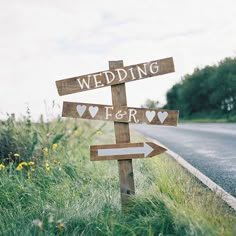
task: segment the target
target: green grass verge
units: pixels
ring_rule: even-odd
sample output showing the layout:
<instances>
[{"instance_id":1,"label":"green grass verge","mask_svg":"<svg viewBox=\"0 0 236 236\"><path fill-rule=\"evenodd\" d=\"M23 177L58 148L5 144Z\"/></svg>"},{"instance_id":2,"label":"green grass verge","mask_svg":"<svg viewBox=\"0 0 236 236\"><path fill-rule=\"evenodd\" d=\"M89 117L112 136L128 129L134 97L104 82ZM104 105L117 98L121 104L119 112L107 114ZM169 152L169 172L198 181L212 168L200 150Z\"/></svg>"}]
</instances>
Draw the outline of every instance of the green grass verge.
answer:
<instances>
[{"instance_id":1,"label":"green grass verge","mask_svg":"<svg viewBox=\"0 0 236 236\"><path fill-rule=\"evenodd\" d=\"M184 119L180 118L179 122L182 123L236 123L236 116L231 116L233 117L225 118L213 118L209 117L203 118L198 118Z\"/></svg>"},{"instance_id":2,"label":"green grass verge","mask_svg":"<svg viewBox=\"0 0 236 236\"><path fill-rule=\"evenodd\" d=\"M181 119L180 118L179 123L235 123L236 121L236 120L230 120L230 121L226 119L209 119L205 118L207 119L187 119L189 120L183 119Z\"/></svg>"},{"instance_id":3,"label":"green grass verge","mask_svg":"<svg viewBox=\"0 0 236 236\"><path fill-rule=\"evenodd\" d=\"M134 160L134 175L136 187L136 196L132 198L126 212L122 213L120 206L120 199L118 173L116 161L90 162L89 157L89 144L101 144L114 143L113 125L105 125L100 122L78 122L69 119L64 121L59 120L51 123L42 122L38 124L30 124L31 133L36 133L38 138L34 140L34 147L31 151L31 157L27 155L27 161L35 160L34 170L31 166L24 166L20 172L15 169L20 164L13 160L0 170L0 235L92 235L215 235L235 235L236 229L236 214L226 206L224 202L213 193L204 187L193 177L174 161L165 154L155 158ZM17 123L13 125L16 131L22 129L22 123ZM133 133L132 142L144 140ZM17 136L20 132L15 132L13 141L17 142ZM21 154L22 161L26 161ZM11 155L15 153L13 149Z\"/></svg>"}]
</instances>

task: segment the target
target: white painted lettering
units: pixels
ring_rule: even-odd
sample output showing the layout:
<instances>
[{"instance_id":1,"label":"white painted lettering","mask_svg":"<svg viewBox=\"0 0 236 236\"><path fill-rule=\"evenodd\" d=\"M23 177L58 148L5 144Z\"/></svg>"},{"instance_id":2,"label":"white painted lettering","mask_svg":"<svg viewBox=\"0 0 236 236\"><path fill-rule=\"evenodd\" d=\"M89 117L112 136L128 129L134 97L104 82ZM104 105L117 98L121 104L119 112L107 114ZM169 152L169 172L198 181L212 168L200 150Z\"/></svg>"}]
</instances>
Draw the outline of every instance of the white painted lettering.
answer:
<instances>
[{"instance_id":1,"label":"white painted lettering","mask_svg":"<svg viewBox=\"0 0 236 236\"><path fill-rule=\"evenodd\" d=\"M108 84L112 83L114 81L115 77L114 73L113 73L110 71L109 71L102 72L105 74L105 76L107 83ZM109 76L109 75L111 75L110 79Z\"/></svg>"},{"instance_id":2,"label":"white painted lettering","mask_svg":"<svg viewBox=\"0 0 236 236\"><path fill-rule=\"evenodd\" d=\"M106 114L105 119L110 119L108 118L113 116L111 115L113 114L109 113L109 109L113 110L113 107L105 107Z\"/></svg>"},{"instance_id":3,"label":"white painted lettering","mask_svg":"<svg viewBox=\"0 0 236 236\"><path fill-rule=\"evenodd\" d=\"M144 71L141 67L137 66L138 73L139 75L139 79L144 78L142 77L147 76L147 66L146 68L147 64L143 64L144 66Z\"/></svg>"},{"instance_id":4,"label":"white painted lettering","mask_svg":"<svg viewBox=\"0 0 236 236\"><path fill-rule=\"evenodd\" d=\"M150 66L150 72L153 74L155 74L159 72L159 69L158 62L153 62Z\"/></svg>"},{"instance_id":5,"label":"white painted lettering","mask_svg":"<svg viewBox=\"0 0 236 236\"><path fill-rule=\"evenodd\" d=\"M87 80L84 78L78 78L77 81L79 83L81 90L86 89L90 89L90 74L87 79Z\"/></svg>"},{"instance_id":6,"label":"white painted lettering","mask_svg":"<svg viewBox=\"0 0 236 236\"><path fill-rule=\"evenodd\" d=\"M137 110L133 109L129 109L128 112L129 110L129 119L128 119L130 123L131 121L132 117L135 123L139 123L139 120L136 119Z\"/></svg>"},{"instance_id":7,"label":"white painted lettering","mask_svg":"<svg viewBox=\"0 0 236 236\"><path fill-rule=\"evenodd\" d=\"M120 120L121 119L128 113L125 111L122 113L122 110L120 110L116 113L115 118Z\"/></svg>"},{"instance_id":8,"label":"white painted lettering","mask_svg":"<svg viewBox=\"0 0 236 236\"><path fill-rule=\"evenodd\" d=\"M117 73L118 73L119 81L122 81L126 79L127 75L127 71L121 68L120 69L116 69ZM123 77L121 73L121 71L123 73Z\"/></svg>"},{"instance_id":9,"label":"white painted lettering","mask_svg":"<svg viewBox=\"0 0 236 236\"><path fill-rule=\"evenodd\" d=\"M135 80L136 79L133 72L133 68L129 68L131 69L127 69L130 71L132 78L132 80Z\"/></svg>"},{"instance_id":10,"label":"white painted lettering","mask_svg":"<svg viewBox=\"0 0 236 236\"><path fill-rule=\"evenodd\" d=\"M101 73L97 74L95 74L93 75L94 79L95 85L96 88L101 87L105 86L103 85L105 84L101 84L103 83L99 80L98 82L97 77L100 76L101 78Z\"/></svg>"}]
</instances>

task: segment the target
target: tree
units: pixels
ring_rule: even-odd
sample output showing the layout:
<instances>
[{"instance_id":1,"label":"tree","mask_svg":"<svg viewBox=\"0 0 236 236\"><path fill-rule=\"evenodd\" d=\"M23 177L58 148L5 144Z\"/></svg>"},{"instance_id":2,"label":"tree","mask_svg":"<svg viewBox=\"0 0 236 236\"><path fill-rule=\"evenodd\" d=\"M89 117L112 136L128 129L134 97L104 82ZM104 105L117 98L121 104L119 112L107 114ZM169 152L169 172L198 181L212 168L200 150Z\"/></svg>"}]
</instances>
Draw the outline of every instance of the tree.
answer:
<instances>
[{"instance_id":1,"label":"tree","mask_svg":"<svg viewBox=\"0 0 236 236\"><path fill-rule=\"evenodd\" d=\"M152 99L147 99L144 105L143 105L140 107L152 109L156 109L159 103L158 101L150 100Z\"/></svg>"},{"instance_id":2,"label":"tree","mask_svg":"<svg viewBox=\"0 0 236 236\"><path fill-rule=\"evenodd\" d=\"M175 85L168 91L167 96L167 103L163 108L174 109L180 109L180 116L183 118L205 118L211 116L219 118L224 117L230 117L230 115L236 115L236 58L226 58L217 65L213 66L206 66L205 68L201 69L198 68L194 70L193 74L188 74L184 76L181 82Z\"/></svg>"}]
</instances>

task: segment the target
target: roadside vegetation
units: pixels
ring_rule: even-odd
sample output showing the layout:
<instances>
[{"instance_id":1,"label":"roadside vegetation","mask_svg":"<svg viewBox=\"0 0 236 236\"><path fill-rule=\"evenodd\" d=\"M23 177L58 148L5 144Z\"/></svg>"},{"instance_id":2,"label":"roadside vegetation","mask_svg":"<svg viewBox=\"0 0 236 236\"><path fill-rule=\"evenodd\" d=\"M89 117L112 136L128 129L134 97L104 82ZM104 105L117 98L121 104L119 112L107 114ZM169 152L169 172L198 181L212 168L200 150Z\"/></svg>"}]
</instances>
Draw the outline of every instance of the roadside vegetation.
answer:
<instances>
[{"instance_id":1,"label":"roadside vegetation","mask_svg":"<svg viewBox=\"0 0 236 236\"><path fill-rule=\"evenodd\" d=\"M226 206L224 202L213 193L204 187L193 177L188 174L174 161L165 154L151 159L145 159L134 160L134 174L136 185L136 196L131 201L125 212L121 212L118 174L116 161L90 162L89 157L89 145L114 143L112 123L78 121L74 119L67 119L63 120L59 118L50 122L44 121L42 117L38 123L32 123L29 115L19 122L12 117L0 122L0 235L8 236L47 235L171 235L235 235L236 229L236 216L234 211ZM143 141L142 137L132 134L132 142Z\"/></svg>"},{"instance_id":2,"label":"roadside vegetation","mask_svg":"<svg viewBox=\"0 0 236 236\"><path fill-rule=\"evenodd\" d=\"M180 110L180 118L186 120L198 120L205 121L209 120L214 121L219 121L236 122L236 58L227 58L213 66L207 66L201 69L196 68L192 74L188 74L183 77L181 82L173 86L167 93L167 103L163 108Z\"/></svg>"}]
</instances>

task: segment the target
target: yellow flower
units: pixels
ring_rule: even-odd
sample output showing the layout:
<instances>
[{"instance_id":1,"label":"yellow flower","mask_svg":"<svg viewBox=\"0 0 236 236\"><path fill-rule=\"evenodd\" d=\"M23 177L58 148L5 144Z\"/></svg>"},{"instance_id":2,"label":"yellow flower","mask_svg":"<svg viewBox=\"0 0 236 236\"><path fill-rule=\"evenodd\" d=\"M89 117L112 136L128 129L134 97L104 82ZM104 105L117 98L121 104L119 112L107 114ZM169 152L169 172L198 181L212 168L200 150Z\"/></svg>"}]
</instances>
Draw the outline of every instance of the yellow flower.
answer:
<instances>
[{"instance_id":1,"label":"yellow flower","mask_svg":"<svg viewBox=\"0 0 236 236\"><path fill-rule=\"evenodd\" d=\"M5 169L5 165L4 164L0 164L0 170L1 170Z\"/></svg>"},{"instance_id":2,"label":"yellow flower","mask_svg":"<svg viewBox=\"0 0 236 236\"><path fill-rule=\"evenodd\" d=\"M55 144L52 144L52 149L55 150L58 148L58 144L57 143L53 143Z\"/></svg>"},{"instance_id":3,"label":"yellow flower","mask_svg":"<svg viewBox=\"0 0 236 236\"><path fill-rule=\"evenodd\" d=\"M22 171L23 167L20 163L16 168L17 171Z\"/></svg>"},{"instance_id":4,"label":"yellow flower","mask_svg":"<svg viewBox=\"0 0 236 236\"><path fill-rule=\"evenodd\" d=\"M29 165L25 162L21 162L20 165L25 166Z\"/></svg>"},{"instance_id":5,"label":"yellow flower","mask_svg":"<svg viewBox=\"0 0 236 236\"><path fill-rule=\"evenodd\" d=\"M101 135L103 133L101 132L103 131L100 130L96 131L97 136L98 135Z\"/></svg>"},{"instance_id":6,"label":"yellow flower","mask_svg":"<svg viewBox=\"0 0 236 236\"><path fill-rule=\"evenodd\" d=\"M49 153L49 151L47 147L46 146L43 150L43 155L46 157L48 157Z\"/></svg>"},{"instance_id":7,"label":"yellow flower","mask_svg":"<svg viewBox=\"0 0 236 236\"><path fill-rule=\"evenodd\" d=\"M19 156L20 158L20 154L16 153L15 152L14 157L18 158Z\"/></svg>"},{"instance_id":8,"label":"yellow flower","mask_svg":"<svg viewBox=\"0 0 236 236\"><path fill-rule=\"evenodd\" d=\"M50 169L49 163L47 162L46 161L45 166L46 170L49 171Z\"/></svg>"},{"instance_id":9,"label":"yellow flower","mask_svg":"<svg viewBox=\"0 0 236 236\"><path fill-rule=\"evenodd\" d=\"M34 172L35 170L35 168L31 168L31 171Z\"/></svg>"},{"instance_id":10,"label":"yellow flower","mask_svg":"<svg viewBox=\"0 0 236 236\"><path fill-rule=\"evenodd\" d=\"M60 219L57 223L57 228L61 231L63 231L65 228L64 222L63 224Z\"/></svg>"},{"instance_id":11,"label":"yellow flower","mask_svg":"<svg viewBox=\"0 0 236 236\"><path fill-rule=\"evenodd\" d=\"M25 166L29 165L25 162L21 162L16 168L17 171L22 171L24 166Z\"/></svg>"},{"instance_id":12,"label":"yellow flower","mask_svg":"<svg viewBox=\"0 0 236 236\"><path fill-rule=\"evenodd\" d=\"M31 161L29 163L28 161L28 166L32 166L36 163L32 161Z\"/></svg>"}]
</instances>

